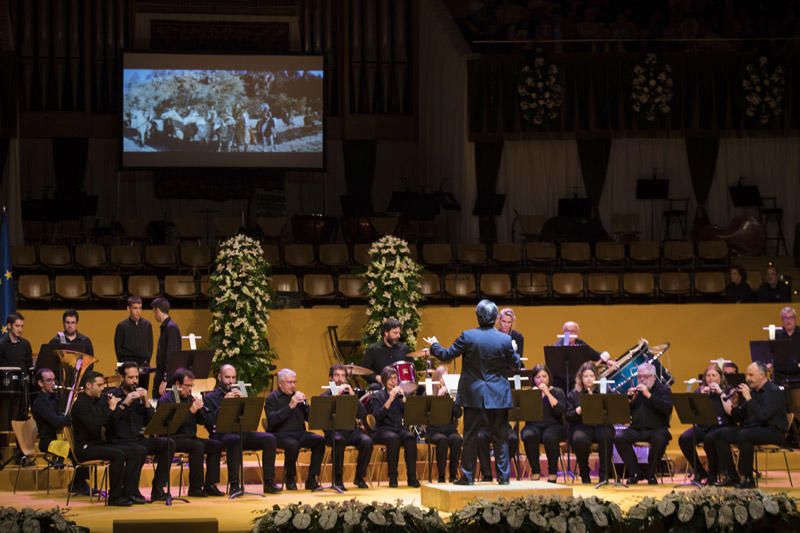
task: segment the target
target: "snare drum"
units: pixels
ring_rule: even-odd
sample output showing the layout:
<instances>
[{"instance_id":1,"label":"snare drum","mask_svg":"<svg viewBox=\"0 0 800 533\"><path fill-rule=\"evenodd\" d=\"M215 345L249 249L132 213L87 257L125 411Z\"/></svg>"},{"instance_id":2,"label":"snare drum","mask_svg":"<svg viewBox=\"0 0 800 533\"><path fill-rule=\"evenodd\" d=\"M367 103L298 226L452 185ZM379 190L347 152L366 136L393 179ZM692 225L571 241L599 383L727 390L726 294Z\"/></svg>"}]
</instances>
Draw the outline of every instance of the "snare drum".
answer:
<instances>
[{"instance_id":1,"label":"snare drum","mask_svg":"<svg viewBox=\"0 0 800 533\"><path fill-rule=\"evenodd\" d=\"M397 371L398 379L398 385L407 396L415 393L417 388L415 369L413 362L399 361L390 365Z\"/></svg>"},{"instance_id":2,"label":"snare drum","mask_svg":"<svg viewBox=\"0 0 800 533\"><path fill-rule=\"evenodd\" d=\"M7 394L23 394L23 369L16 367L0 367L0 393Z\"/></svg>"}]
</instances>

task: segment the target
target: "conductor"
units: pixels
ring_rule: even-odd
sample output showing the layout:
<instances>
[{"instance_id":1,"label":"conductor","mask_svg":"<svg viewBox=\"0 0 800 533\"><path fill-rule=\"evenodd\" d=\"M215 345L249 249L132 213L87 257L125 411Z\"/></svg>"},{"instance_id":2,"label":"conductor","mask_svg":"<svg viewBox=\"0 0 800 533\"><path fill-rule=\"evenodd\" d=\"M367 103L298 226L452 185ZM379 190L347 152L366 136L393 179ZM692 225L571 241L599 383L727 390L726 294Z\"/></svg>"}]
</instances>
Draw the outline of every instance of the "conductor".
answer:
<instances>
[{"instance_id":1,"label":"conductor","mask_svg":"<svg viewBox=\"0 0 800 533\"><path fill-rule=\"evenodd\" d=\"M474 474L478 444L478 431L482 424L489 429L495 452L497 476L499 484L504 485L509 483L510 472L508 442L508 409L513 407L511 389L506 376L507 368L520 368L520 358L513 346L511 337L493 328L499 312L496 303L482 299L475 308L479 328L462 332L449 349L442 347L435 336L423 339L431 345L431 355L443 361L449 361L463 355L462 371L458 387L457 402L464 407L464 440L461 467L461 477L454 483L458 485L470 485L474 483Z\"/></svg>"}]
</instances>

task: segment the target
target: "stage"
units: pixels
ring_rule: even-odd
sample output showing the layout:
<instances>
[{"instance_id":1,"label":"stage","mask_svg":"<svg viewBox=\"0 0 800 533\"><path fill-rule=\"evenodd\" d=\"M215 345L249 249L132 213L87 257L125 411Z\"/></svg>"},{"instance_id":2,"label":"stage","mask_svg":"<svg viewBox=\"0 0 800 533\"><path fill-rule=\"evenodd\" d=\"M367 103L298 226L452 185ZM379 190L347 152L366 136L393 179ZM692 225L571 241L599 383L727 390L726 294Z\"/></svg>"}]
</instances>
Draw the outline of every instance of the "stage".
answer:
<instances>
[{"instance_id":1,"label":"stage","mask_svg":"<svg viewBox=\"0 0 800 533\"><path fill-rule=\"evenodd\" d=\"M172 507L166 507L163 502L125 508L106 507L99 503L89 503L85 496L71 500L69 517L80 525L87 527L93 532L112 532L113 521L118 519L135 520L217 518L220 532L243 532L252 530L252 521L262 510L278 505L300 502L311 504L328 501L339 501L353 499L394 503L399 499L408 504L422 505L422 490L403 487L392 489L385 484L362 490L351 488L341 495L329 490L311 493L307 491L287 492L270 497L247 496L234 500L224 498L196 498L187 503L175 502ZM593 485L567 484L550 485L555 489L570 489L575 497L597 496L616 503L626 510L646 496L658 498L673 490L692 491L692 487L675 488L676 484L683 482L684 478L680 475L671 480L667 476L662 484L651 486L640 484L629 488L608 486L596 490ZM10 491L0 492L3 504L21 509L25 507L40 508L64 507L66 494L62 488L46 495L44 491L25 491L12 495ZM795 497L800 497L800 488L791 489L785 471L771 470L761 488L767 492L786 492ZM472 489L483 498L488 493L500 497L499 486L495 483L478 483L471 487L459 487L459 493L466 489ZM518 481L512 480L507 490L514 490L532 482ZM248 485L248 490L260 492L259 485ZM449 513L442 512L442 516L446 519Z\"/></svg>"}]
</instances>

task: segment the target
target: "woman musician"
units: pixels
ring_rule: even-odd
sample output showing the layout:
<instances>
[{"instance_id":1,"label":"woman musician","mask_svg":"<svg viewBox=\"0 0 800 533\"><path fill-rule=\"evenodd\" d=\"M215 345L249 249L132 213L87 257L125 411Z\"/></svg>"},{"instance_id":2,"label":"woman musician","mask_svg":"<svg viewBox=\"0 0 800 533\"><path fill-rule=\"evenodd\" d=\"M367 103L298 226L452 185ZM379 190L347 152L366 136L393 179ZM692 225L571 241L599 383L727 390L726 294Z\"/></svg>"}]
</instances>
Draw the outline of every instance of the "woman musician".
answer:
<instances>
[{"instance_id":1,"label":"woman musician","mask_svg":"<svg viewBox=\"0 0 800 533\"><path fill-rule=\"evenodd\" d=\"M449 449L449 479L452 484L458 477L458 469L463 441L462 437L458 432L457 427L458 419L463 415L463 409L459 404L454 403L450 420L448 424L440 426L430 426L427 431L428 441L436 447L436 458L439 483L444 483ZM435 370L434 377L439 384L437 396L447 396L449 393L444 378L448 371L447 367L442 365Z\"/></svg>"},{"instance_id":2,"label":"woman musician","mask_svg":"<svg viewBox=\"0 0 800 533\"><path fill-rule=\"evenodd\" d=\"M614 435L614 429L612 425L590 425L583 423L582 416L581 399L586 395L595 394L594 388L598 375L596 364L590 361L582 364L576 375L574 389L567 395L567 405L566 418L570 426L570 436L571 444L575 452L582 482L586 484L591 483L589 461L592 443L598 443L600 461L599 470L599 482L607 481Z\"/></svg>"},{"instance_id":3,"label":"woman musician","mask_svg":"<svg viewBox=\"0 0 800 533\"><path fill-rule=\"evenodd\" d=\"M532 469L533 479L539 479L540 474L539 453L540 442L544 444L548 467L548 481L553 483L557 481L558 461L561 441L565 440L565 432L562 419L566 409L566 397L564 391L559 388L551 386L552 376L547 366L539 364L535 366L532 371L534 378L534 386L541 391L543 411L542 419L537 421L526 421L521 436L527 457Z\"/></svg>"},{"instance_id":4,"label":"woman musician","mask_svg":"<svg viewBox=\"0 0 800 533\"><path fill-rule=\"evenodd\" d=\"M719 424L715 426L697 426L687 429L679 438L679 445L685 458L691 466L698 465L693 477L696 482L711 485L717 483L718 471L718 463L713 434L720 429L734 424L731 416L732 398L736 395L735 388L728 388L723 372L716 363L708 366L703 375L702 382L695 393L709 395L715 408ZM697 457L695 445L702 442L708 459L708 471L704 468Z\"/></svg>"}]
</instances>

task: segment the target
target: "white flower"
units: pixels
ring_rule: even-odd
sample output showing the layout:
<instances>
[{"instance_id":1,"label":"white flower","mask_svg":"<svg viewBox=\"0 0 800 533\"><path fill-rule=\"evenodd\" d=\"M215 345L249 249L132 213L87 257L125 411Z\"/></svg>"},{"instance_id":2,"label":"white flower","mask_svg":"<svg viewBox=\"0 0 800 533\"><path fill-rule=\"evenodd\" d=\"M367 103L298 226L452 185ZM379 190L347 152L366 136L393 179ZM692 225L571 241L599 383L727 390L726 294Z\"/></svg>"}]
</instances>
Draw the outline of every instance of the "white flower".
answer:
<instances>
[{"instance_id":1,"label":"white flower","mask_svg":"<svg viewBox=\"0 0 800 533\"><path fill-rule=\"evenodd\" d=\"M492 506L485 508L482 514L483 519L489 524L492 525L499 523L501 519L501 514L498 508Z\"/></svg>"},{"instance_id":2,"label":"white flower","mask_svg":"<svg viewBox=\"0 0 800 533\"><path fill-rule=\"evenodd\" d=\"M385 516L380 510L376 510L368 513L368 519L373 523L380 526L386 525L387 521Z\"/></svg>"},{"instance_id":3,"label":"white flower","mask_svg":"<svg viewBox=\"0 0 800 533\"><path fill-rule=\"evenodd\" d=\"M296 514L292 520L292 525L297 529L302 530L307 528L311 523L311 515L304 512Z\"/></svg>"},{"instance_id":4,"label":"white flower","mask_svg":"<svg viewBox=\"0 0 800 533\"><path fill-rule=\"evenodd\" d=\"M279 526L284 524L288 522L292 518L293 514L292 509L288 507L284 507L279 511L276 514L274 518L274 523Z\"/></svg>"}]
</instances>

